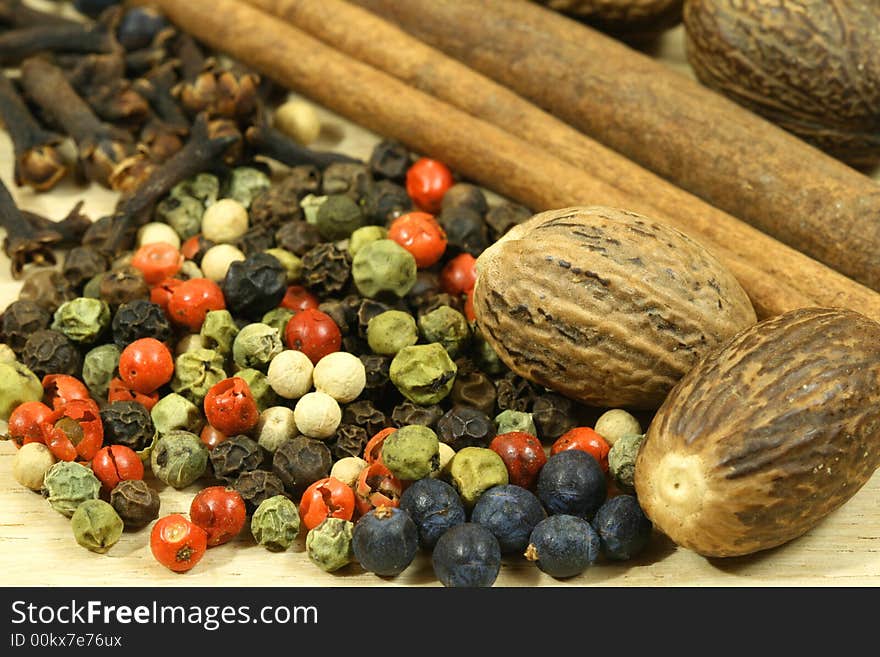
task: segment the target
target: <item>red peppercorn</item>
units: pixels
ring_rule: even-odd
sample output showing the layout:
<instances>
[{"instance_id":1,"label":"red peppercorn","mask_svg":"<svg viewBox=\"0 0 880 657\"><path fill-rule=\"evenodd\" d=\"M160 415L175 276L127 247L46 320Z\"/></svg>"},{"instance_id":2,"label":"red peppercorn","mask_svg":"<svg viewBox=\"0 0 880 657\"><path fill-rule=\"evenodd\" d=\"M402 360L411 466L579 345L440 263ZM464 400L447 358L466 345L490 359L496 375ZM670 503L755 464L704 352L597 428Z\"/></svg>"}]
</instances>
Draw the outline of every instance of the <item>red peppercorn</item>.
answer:
<instances>
[{"instance_id":1,"label":"red peppercorn","mask_svg":"<svg viewBox=\"0 0 880 657\"><path fill-rule=\"evenodd\" d=\"M397 430L393 427L386 427L375 434L369 439L364 448L363 457L369 465L376 462L381 463L381 449L385 439Z\"/></svg>"},{"instance_id":2,"label":"red peppercorn","mask_svg":"<svg viewBox=\"0 0 880 657\"><path fill-rule=\"evenodd\" d=\"M224 434L229 435L245 434L257 424L260 414L255 400L246 381L239 377L231 377L222 380L211 387L204 399L204 410L208 423Z\"/></svg>"},{"instance_id":3,"label":"red peppercorn","mask_svg":"<svg viewBox=\"0 0 880 657\"><path fill-rule=\"evenodd\" d=\"M448 261L441 270L439 280L442 290L448 294L457 295L467 293L472 290L475 284L477 275L476 260L470 253L461 253Z\"/></svg>"},{"instance_id":4,"label":"red peppercorn","mask_svg":"<svg viewBox=\"0 0 880 657\"><path fill-rule=\"evenodd\" d=\"M136 391L148 395L170 381L174 372L174 362L171 352L165 344L154 338L141 338L127 345L121 354L118 366L119 375L123 382Z\"/></svg>"},{"instance_id":5,"label":"red peppercorn","mask_svg":"<svg viewBox=\"0 0 880 657\"><path fill-rule=\"evenodd\" d=\"M51 374L43 377L42 384L44 392L44 401L54 409L56 409L74 399L90 399L91 396L87 388L81 381L70 375L58 374Z\"/></svg>"},{"instance_id":6,"label":"red peppercorn","mask_svg":"<svg viewBox=\"0 0 880 657\"><path fill-rule=\"evenodd\" d=\"M195 278L185 281L174 288L168 300L167 313L172 322L185 327L193 332L198 332L203 324L206 315L209 311L226 309L225 297L219 285L210 279L204 278Z\"/></svg>"},{"instance_id":7,"label":"red peppercorn","mask_svg":"<svg viewBox=\"0 0 880 657\"><path fill-rule=\"evenodd\" d=\"M200 241L201 235L197 234L185 240L182 244L180 251L187 260L194 260L201 247Z\"/></svg>"},{"instance_id":8,"label":"red peppercorn","mask_svg":"<svg viewBox=\"0 0 880 657\"><path fill-rule=\"evenodd\" d=\"M7 429L9 437L17 447L33 442L44 442L44 436L43 425L49 422L54 410L40 401L28 401L17 406L10 415Z\"/></svg>"},{"instance_id":9,"label":"red peppercorn","mask_svg":"<svg viewBox=\"0 0 880 657\"><path fill-rule=\"evenodd\" d=\"M285 342L289 348L302 351L315 364L326 355L340 350L342 342L340 329L329 315L315 308L308 308L295 314L288 322L285 329Z\"/></svg>"},{"instance_id":10,"label":"red peppercorn","mask_svg":"<svg viewBox=\"0 0 880 657\"><path fill-rule=\"evenodd\" d=\"M285 294L279 306L298 312L310 308L318 308L320 302L318 298L303 286L295 285L288 286Z\"/></svg>"},{"instance_id":11,"label":"red peppercorn","mask_svg":"<svg viewBox=\"0 0 880 657\"><path fill-rule=\"evenodd\" d=\"M150 289L150 301L160 306L167 315L168 313L168 304L175 289L185 282L179 279L170 278L162 281Z\"/></svg>"},{"instance_id":12,"label":"red peppercorn","mask_svg":"<svg viewBox=\"0 0 880 657\"><path fill-rule=\"evenodd\" d=\"M134 390L118 377L114 377L110 382L108 388L108 396L107 400L110 404L116 401L135 401L141 404L149 411L158 402L159 398L158 391L154 391L148 394L143 394Z\"/></svg>"},{"instance_id":13,"label":"red peppercorn","mask_svg":"<svg viewBox=\"0 0 880 657\"><path fill-rule=\"evenodd\" d=\"M551 447L551 455L570 449L577 449L588 453L595 458L605 472L609 470L608 457L610 446L602 436L589 427L575 427L566 432L555 441Z\"/></svg>"},{"instance_id":14,"label":"red peppercorn","mask_svg":"<svg viewBox=\"0 0 880 657\"><path fill-rule=\"evenodd\" d=\"M209 450L214 448L218 444L228 438L228 436L209 424L205 424L200 433L201 442L206 445Z\"/></svg>"},{"instance_id":15,"label":"red peppercorn","mask_svg":"<svg viewBox=\"0 0 880 657\"><path fill-rule=\"evenodd\" d=\"M151 551L158 562L175 572L185 572L194 567L204 556L207 546L207 532L181 514L171 514L159 519L154 525L151 531L150 542Z\"/></svg>"},{"instance_id":16,"label":"red peppercorn","mask_svg":"<svg viewBox=\"0 0 880 657\"><path fill-rule=\"evenodd\" d=\"M309 530L317 526L327 517L339 518L345 520L351 520L355 510L355 495L351 487L335 477L326 477L311 484L304 492L301 498L299 510L301 519L305 527Z\"/></svg>"},{"instance_id":17,"label":"red peppercorn","mask_svg":"<svg viewBox=\"0 0 880 657\"><path fill-rule=\"evenodd\" d=\"M388 228L388 238L396 242L414 256L418 269L427 268L439 261L446 249L447 243L446 233L435 218L430 214L423 212L409 212L395 219Z\"/></svg>"},{"instance_id":18,"label":"red peppercorn","mask_svg":"<svg viewBox=\"0 0 880 657\"><path fill-rule=\"evenodd\" d=\"M416 205L421 210L435 214L440 212L442 200L446 192L455 182L451 170L444 164L437 160L429 158L420 158L407 170L406 179L406 191Z\"/></svg>"},{"instance_id":19,"label":"red peppercorn","mask_svg":"<svg viewBox=\"0 0 880 657\"><path fill-rule=\"evenodd\" d=\"M103 426L97 404L91 399L75 399L56 409L42 426L43 441L57 459L67 461L91 461L101 447L103 440Z\"/></svg>"},{"instance_id":20,"label":"red peppercorn","mask_svg":"<svg viewBox=\"0 0 880 657\"><path fill-rule=\"evenodd\" d=\"M361 471L356 482L355 493L356 508L359 514L363 515L380 506L399 507L399 499L403 489L403 483L383 464L375 461Z\"/></svg>"},{"instance_id":21,"label":"red peppercorn","mask_svg":"<svg viewBox=\"0 0 880 657\"><path fill-rule=\"evenodd\" d=\"M242 496L233 488L218 485L205 488L198 492L191 502L190 513L190 519L207 533L207 546L212 547L225 543L236 537L244 527L246 520L246 508Z\"/></svg>"},{"instance_id":22,"label":"red peppercorn","mask_svg":"<svg viewBox=\"0 0 880 657\"><path fill-rule=\"evenodd\" d=\"M464 311L463 313L468 321L472 322L476 320L476 317L474 309L474 299L473 301L474 292L473 288L466 292L465 298Z\"/></svg>"},{"instance_id":23,"label":"red peppercorn","mask_svg":"<svg viewBox=\"0 0 880 657\"><path fill-rule=\"evenodd\" d=\"M507 468L509 476L509 482L527 489L534 489L541 469L547 461L547 456L541 443L535 436L525 432L513 431L496 435L489 444L489 448L500 456Z\"/></svg>"},{"instance_id":24,"label":"red peppercorn","mask_svg":"<svg viewBox=\"0 0 880 657\"><path fill-rule=\"evenodd\" d=\"M124 445L114 444L100 449L92 460L91 465L94 474L101 481L104 491L110 493L122 480L139 480L144 478L144 465L140 458L135 451Z\"/></svg>"},{"instance_id":25,"label":"red peppercorn","mask_svg":"<svg viewBox=\"0 0 880 657\"><path fill-rule=\"evenodd\" d=\"M184 257L177 248L166 242L154 242L139 247L132 257L131 265L141 271L148 285L155 285L167 278L173 277L183 265Z\"/></svg>"}]
</instances>

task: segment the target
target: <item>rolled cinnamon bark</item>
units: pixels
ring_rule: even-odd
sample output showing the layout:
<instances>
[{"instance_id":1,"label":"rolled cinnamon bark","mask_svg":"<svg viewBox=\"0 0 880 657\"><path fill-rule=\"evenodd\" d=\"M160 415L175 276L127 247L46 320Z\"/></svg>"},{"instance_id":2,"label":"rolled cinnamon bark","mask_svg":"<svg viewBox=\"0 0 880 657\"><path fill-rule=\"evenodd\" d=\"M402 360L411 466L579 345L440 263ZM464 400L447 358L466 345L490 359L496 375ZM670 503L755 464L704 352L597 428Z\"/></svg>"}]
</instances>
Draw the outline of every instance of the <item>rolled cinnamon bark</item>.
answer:
<instances>
[{"instance_id":1,"label":"rolled cinnamon bark","mask_svg":"<svg viewBox=\"0 0 880 657\"><path fill-rule=\"evenodd\" d=\"M750 296L761 317L818 303L788 282L802 276L812 280L816 289L834 289L840 306L859 305L862 312L880 320L880 296L758 232L743 223L731 221L719 230L716 239L683 221L621 191L525 141L411 87L393 77L346 56L280 20L235 0L190 0L184 4L174 0L157 1L173 22L213 48L226 52L257 71L383 136L398 139L413 149L442 160L468 178L537 211L576 205L609 205L643 213L687 233L713 251L738 279ZM792 263L792 270L778 269L778 262Z\"/></svg>"},{"instance_id":2,"label":"rolled cinnamon bark","mask_svg":"<svg viewBox=\"0 0 880 657\"><path fill-rule=\"evenodd\" d=\"M599 32L537 4L521 0L353 0L396 23L414 35L511 88L597 140L718 207L873 289L880 289L880 187L869 178L693 80Z\"/></svg>"}]
</instances>

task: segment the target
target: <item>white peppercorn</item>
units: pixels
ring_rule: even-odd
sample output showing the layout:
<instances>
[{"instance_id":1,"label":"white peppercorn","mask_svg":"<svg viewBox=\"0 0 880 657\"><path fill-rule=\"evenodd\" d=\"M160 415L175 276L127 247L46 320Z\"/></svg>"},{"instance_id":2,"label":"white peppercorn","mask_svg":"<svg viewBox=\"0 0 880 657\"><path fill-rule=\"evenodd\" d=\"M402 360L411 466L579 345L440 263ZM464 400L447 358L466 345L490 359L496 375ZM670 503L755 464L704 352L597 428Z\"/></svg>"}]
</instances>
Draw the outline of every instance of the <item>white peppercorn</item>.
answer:
<instances>
[{"instance_id":1,"label":"white peppercorn","mask_svg":"<svg viewBox=\"0 0 880 657\"><path fill-rule=\"evenodd\" d=\"M205 210L202 219L202 234L205 238L219 245L233 242L244 235L247 231L249 226L249 219L247 210L243 204L237 200L230 198L225 198L219 200Z\"/></svg>"},{"instance_id":2,"label":"white peppercorn","mask_svg":"<svg viewBox=\"0 0 880 657\"><path fill-rule=\"evenodd\" d=\"M296 350L284 350L273 358L269 365L267 373L270 386L280 396L287 399L298 399L312 390L314 365L304 352Z\"/></svg>"},{"instance_id":3,"label":"white peppercorn","mask_svg":"<svg viewBox=\"0 0 880 657\"><path fill-rule=\"evenodd\" d=\"M207 250L204 255L201 262L201 268L205 277L217 283L221 283L224 279L231 264L236 261L243 261L247 258L241 250L230 244L217 244Z\"/></svg>"},{"instance_id":4,"label":"white peppercorn","mask_svg":"<svg viewBox=\"0 0 880 657\"><path fill-rule=\"evenodd\" d=\"M273 126L281 132L302 145L309 145L319 137L321 128L320 120L314 106L306 101L293 99L285 102L278 106L273 115Z\"/></svg>"},{"instance_id":5,"label":"white peppercorn","mask_svg":"<svg viewBox=\"0 0 880 657\"><path fill-rule=\"evenodd\" d=\"M636 434L641 434L642 430L639 422L633 415L622 409L611 409L600 416L594 426L594 430L598 433L611 445L624 436Z\"/></svg>"},{"instance_id":6,"label":"white peppercorn","mask_svg":"<svg viewBox=\"0 0 880 657\"><path fill-rule=\"evenodd\" d=\"M438 469L432 472L429 476L432 478L448 478L449 472L449 467L456 452L449 444L441 441L439 444L438 463Z\"/></svg>"},{"instance_id":7,"label":"white peppercorn","mask_svg":"<svg viewBox=\"0 0 880 657\"><path fill-rule=\"evenodd\" d=\"M288 438L292 438L299 434L295 421L295 416L293 410L284 406L272 406L262 412L255 430L258 444L270 453L274 453L279 444Z\"/></svg>"},{"instance_id":8,"label":"white peppercorn","mask_svg":"<svg viewBox=\"0 0 880 657\"><path fill-rule=\"evenodd\" d=\"M363 458L352 456L348 456L336 461L331 468L330 476L335 478L351 487L355 486L359 475L368 464Z\"/></svg>"},{"instance_id":9,"label":"white peppercorn","mask_svg":"<svg viewBox=\"0 0 880 657\"><path fill-rule=\"evenodd\" d=\"M313 382L316 390L328 394L340 403L348 403L354 401L362 392L366 384L366 371L363 363L356 355L342 351L337 351L322 357L314 367L313 376Z\"/></svg>"},{"instance_id":10,"label":"white peppercorn","mask_svg":"<svg viewBox=\"0 0 880 657\"><path fill-rule=\"evenodd\" d=\"M179 250L181 243L180 235L169 224L162 222L150 222L145 224L138 230L137 239L138 246L142 246L148 244L164 242L170 244Z\"/></svg>"},{"instance_id":11,"label":"white peppercorn","mask_svg":"<svg viewBox=\"0 0 880 657\"><path fill-rule=\"evenodd\" d=\"M40 490L43 486L45 474L55 463L56 459L47 446L42 443L34 442L25 444L15 453L12 465L13 478L21 485L32 490Z\"/></svg>"},{"instance_id":12,"label":"white peppercorn","mask_svg":"<svg viewBox=\"0 0 880 657\"><path fill-rule=\"evenodd\" d=\"M305 394L299 400L294 408L295 422L300 433L311 438L324 439L332 437L341 421L341 410L337 401L328 394L316 391Z\"/></svg>"}]
</instances>

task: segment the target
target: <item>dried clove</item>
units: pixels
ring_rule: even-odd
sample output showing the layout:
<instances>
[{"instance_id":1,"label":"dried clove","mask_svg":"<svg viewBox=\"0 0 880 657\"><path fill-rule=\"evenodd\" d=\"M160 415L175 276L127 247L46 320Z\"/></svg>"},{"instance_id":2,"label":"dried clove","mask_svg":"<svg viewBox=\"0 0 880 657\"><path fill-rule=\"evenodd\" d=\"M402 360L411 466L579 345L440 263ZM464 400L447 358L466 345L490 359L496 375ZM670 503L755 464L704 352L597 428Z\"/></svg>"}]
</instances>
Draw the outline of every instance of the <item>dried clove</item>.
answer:
<instances>
[{"instance_id":1,"label":"dried clove","mask_svg":"<svg viewBox=\"0 0 880 657\"><path fill-rule=\"evenodd\" d=\"M227 120L209 120L205 114L199 114L194 122L190 137L184 147L159 167L154 170L144 182L131 192L123 195L114 214L111 230L101 247L102 251L115 257L125 249L135 227L147 218L157 202L172 190L176 184L212 167L241 141L241 135L234 123Z\"/></svg>"},{"instance_id":2,"label":"dried clove","mask_svg":"<svg viewBox=\"0 0 880 657\"><path fill-rule=\"evenodd\" d=\"M190 121L179 104L172 91L179 81L176 71L177 61L169 61L161 64L151 70L141 78L133 82L134 87L141 95L147 99L158 118L171 129L178 131L179 137L187 136L190 126Z\"/></svg>"},{"instance_id":3,"label":"dried clove","mask_svg":"<svg viewBox=\"0 0 880 657\"><path fill-rule=\"evenodd\" d=\"M13 29L0 34L0 65L10 66L19 64L27 58L44 52L61 53L108 53L119 47L112 35L100 27L94 27L77 24L61 25L40 25Z\"/></svg>"},{"instance_id":4,"label":"dried clove","mask_svg":"<svg viewBox=\"0 0 880 657\"><path fill-rule=\"evenodd\" d=\"M190 34L183 32L178 32L171 42L171 52L174 58L179 62L180 68L180 76L182 80L190 82L194 80L206 68L207 60L202 50L194 39Z\"/></svg>"},{"instance_id":5,"label":"dried clove","mask_svg":"<svg viewBox=\"0 0 880 657\"><path fill-rule=\"evenodd\" d=\"M26 93L40 108L64 129L77 145L79 160L88 179L109 187L109 178L115 166L134 151L133 139L128 132L102 121L71 85L60 68L42 58L27 58L21 65L21 82Z\"/></svg>"},{"instance_id":6,"label":"dried clove","mask_svg":"<svg viewBox=\"0 0 880 657\"><path fill-rule=\"evenodd\" d=\"M52 25L77 25L77 22L55 13L41 11L26 4L21 0L0 0L0 24L12 28Z\"/></svg>"},{"instance_id":7,"label":"dried clove","mask_svg":"<svg viewBox=\"0 0 880 657\"><path fill-rule=\"evenodd\" d=\"M20 279L25 265L31 263L39 265L54 265L56 261L55 255L52 250L52 246L61 240L61 236L53 230L36 230L18 207L5 184L0 179L0 225L7 230L3 245L4 251L11 261L11 268L12 278Z\"/></svg>"},{"instance_id":8,"label":"dried clove","mask_svg":"<svg viewBox=\"0 0 880 657\"><path fill-rule=\"evenodd\" d=\"M192 80L185 80L175 87L175 93L185 110L193 115L204 112L211 118L222 118L246 120L252 116L257 107L259 83L259 76L249 71L239 71L222 67L216 59L210 57L205 63L202 71Z\"/></svg>"},{"instance_id":9,"label":"dried clove","mask_svg":"<svg viewBox=\"0 0 880 657\"><path fill-rule=\"evenodd\" d=\"M124 56L119 52L108 54L91 54L82 58L67 77L73 87L92 108L99 117L110 122L122 122L132 125L140 125L150 113L150 106L146 98L134 88L132 82L126 78L126 64Z\"/></svg>"},{"instance_id":10,"label":"dried clove","mask_svg":"<svg viewBox=\"0 0 880 657\"><path fill-rule=\"evenodd\" d=\"M323 170L332 163L355 163L362 164L362 160L334 152L313 150L303 146L267 124L263 119L251 126L245 131L245 142L254 155L259 155L270 158L290 167L305 165L311 165Z\"/></svg>"},{"instance_id":11,"label":"dried clove","mask_svg":"<svg viewBox=\"0 0 880 657\"><path fill-rule=\"evenodd\" d=\"M54 221L41 215L28 211L22 211L25 218L36 231L53 231L59 235L59 241L52 246L57 247L67 247L79 245L85 233L92 224L91 218L81 212L84 202L79 200L65 218L59 221Z\"/></svg>"},{"instance_id":12,"label":"dried clove","mask_svg":"<svg viewBox=\"0 0 880 657\"><path fill-rule=\"evenodd\" d=\"M56 147L61 141L61 137L44 129L32 114L10 79L0 70L0 116L12 141L15 161L14 168L14 180L16 185L22 186L26 185L37 191L49 190L64 177L68 168Z\"/></svg>"}]
</instances>

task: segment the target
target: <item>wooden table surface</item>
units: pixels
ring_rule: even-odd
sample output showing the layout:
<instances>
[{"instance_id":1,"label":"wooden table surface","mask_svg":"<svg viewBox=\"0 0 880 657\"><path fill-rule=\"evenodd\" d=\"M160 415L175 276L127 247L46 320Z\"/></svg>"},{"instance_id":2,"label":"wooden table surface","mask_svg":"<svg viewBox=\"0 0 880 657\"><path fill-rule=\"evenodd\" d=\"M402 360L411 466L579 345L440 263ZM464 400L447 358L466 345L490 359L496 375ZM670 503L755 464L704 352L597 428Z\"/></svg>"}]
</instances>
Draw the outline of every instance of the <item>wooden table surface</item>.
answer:
<instances>
[{"instance_id":1,"label":"wooden table surface","mask_svg":"<svg viewBox=\"0 0 880 657\"><path fill-rule=\"evenodd\" d=\"M193 571L179 576L155 562L149 548L149 529L127 533L103 556L80 548L74 540L68 519L51 509L41 496L18 485L10 474L15 447L0 442L0 582L3 586L335 586L438 586L428 556L420 553L412 565L397 578L378 578L354 564L334 574L325 573L309 562L304 547L304 533L287 553L271 553L255 543L247 531L231 543L211 549ZM560 586L625 586L650 587L703 586L880 586L880 471L850 501L801 538L773 550L741 558L709 560L677 547L656 531L650 546L638 559L624 563L599 562L578 577L563 582L549 577L521 557L505 559L495 586L504 587ZM117 196L98 187L78 188L68 182L49 194L35 194L13 187L11 149L7 135L0 130L0 175L21 206L60 220L78 199L85 200L84 212L97 219L112 208ZM324 129L317 147L342 150L361 157L368 155L377 137L320 108ZM689 75L683 49L681 27L667 33L655 54L670 65ZM161 492L161 514L186 511L198 485L179 491L150 480ZM10 278L8 260L0 256L0 310L16 298L20 284Z\"/></svg>"}]
</instances>

